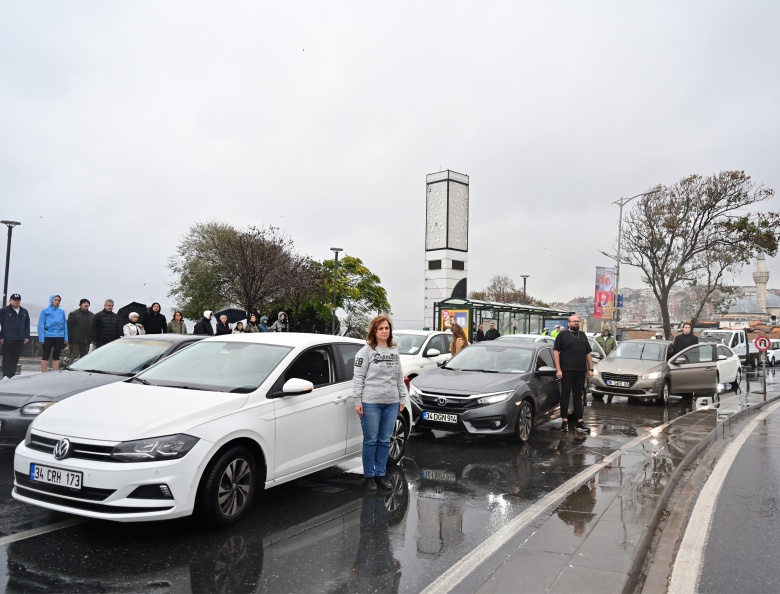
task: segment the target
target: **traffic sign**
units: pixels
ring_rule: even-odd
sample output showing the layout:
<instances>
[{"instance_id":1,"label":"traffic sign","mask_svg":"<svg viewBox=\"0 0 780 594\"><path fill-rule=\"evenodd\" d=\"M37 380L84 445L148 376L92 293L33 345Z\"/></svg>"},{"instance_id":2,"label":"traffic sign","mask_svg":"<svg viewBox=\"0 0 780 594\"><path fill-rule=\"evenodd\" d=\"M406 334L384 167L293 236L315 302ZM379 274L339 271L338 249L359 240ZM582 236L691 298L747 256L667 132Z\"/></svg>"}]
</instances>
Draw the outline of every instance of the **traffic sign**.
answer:
<instances>
[{"instance_id":1,"label":"traffic sign","mask_svg":"<svg viewBox=\"0 0 780 594\"><path fill-rule=\"evenodd\" d=\"M770 346L770 339L765 336L760 336L755 339L754 343L756 348L760 351L767 351Z\"/></svg>"}]
</instances>

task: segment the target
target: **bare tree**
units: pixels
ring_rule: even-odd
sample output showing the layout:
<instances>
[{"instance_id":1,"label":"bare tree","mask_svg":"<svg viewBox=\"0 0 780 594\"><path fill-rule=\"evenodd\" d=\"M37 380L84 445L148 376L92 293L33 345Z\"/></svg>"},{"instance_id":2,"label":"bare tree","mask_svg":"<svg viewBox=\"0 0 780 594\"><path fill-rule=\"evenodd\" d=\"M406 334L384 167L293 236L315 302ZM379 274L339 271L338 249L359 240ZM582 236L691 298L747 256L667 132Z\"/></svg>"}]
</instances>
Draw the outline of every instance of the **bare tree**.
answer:
<instances>
[{"instance_id":1,"label":"bare tree","mask_svg":"<svg viewBox=\"0 0 780 594\"><path fill-rule=\"evenodd\" d=\"M622 263L637 267L643 272L643 281L650 285L659 304L666 337L670 338L669 296L673 288L681 283L697 281L711 276L709 283L718 288L726 271L739 269L758 249L774 256L778 249L777 213L753 212L746 210L773 197L773 190L754 184L749 176L740 171L726 171L707 177L692 175L669 187L658 186L656 193L642 197L625 219L621 241L625 251L620 259ZM713 266L723 266L721 274L708 270Z\"/></svg>"}]
</instances>

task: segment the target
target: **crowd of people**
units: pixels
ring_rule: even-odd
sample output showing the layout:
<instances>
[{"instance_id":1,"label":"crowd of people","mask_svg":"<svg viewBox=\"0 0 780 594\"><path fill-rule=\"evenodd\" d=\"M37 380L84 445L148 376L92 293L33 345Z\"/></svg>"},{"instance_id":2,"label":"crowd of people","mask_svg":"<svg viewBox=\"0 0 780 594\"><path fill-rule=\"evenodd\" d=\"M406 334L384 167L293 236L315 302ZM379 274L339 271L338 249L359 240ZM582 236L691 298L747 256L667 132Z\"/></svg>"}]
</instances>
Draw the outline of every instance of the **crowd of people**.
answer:
<instances>
[{"instance_id":1,"label":"crowd of people","mask_svg":"<svg viewBox=\"0 0 780 594\"><path fill-rule=\"evenodd\" d=\"M98 348L121 337L163 333L189 334L181 311L176 310L171 321L167 321L159 303L155 302L144 312L131 311L124 320L114 310L114 300L106 299L102 310L96 313L90 311L91 301L83 297L79 302L79 307L66 315L61 306L61 295L50 295L48 307L41 311L38 320L38 340L42 346L41 372L47 372L50 358L53 370L59 370L62 350L67 346L69 359L74 360L88 353L91 349ZM0 345L2 349L2 379L14 377L23 348L31 340L29 312L21 305L21 295L13 292L9 299L9 304L0 311ZM193 334L208 335L261 332L290 332L290 326L287 314L279 311L276 322L269 326L268 316L251 313L245 326L241 320L231 325L226 314L221 314L213 325L213 312L208 309L194 326Z\"/></svg>"}]
</instances>

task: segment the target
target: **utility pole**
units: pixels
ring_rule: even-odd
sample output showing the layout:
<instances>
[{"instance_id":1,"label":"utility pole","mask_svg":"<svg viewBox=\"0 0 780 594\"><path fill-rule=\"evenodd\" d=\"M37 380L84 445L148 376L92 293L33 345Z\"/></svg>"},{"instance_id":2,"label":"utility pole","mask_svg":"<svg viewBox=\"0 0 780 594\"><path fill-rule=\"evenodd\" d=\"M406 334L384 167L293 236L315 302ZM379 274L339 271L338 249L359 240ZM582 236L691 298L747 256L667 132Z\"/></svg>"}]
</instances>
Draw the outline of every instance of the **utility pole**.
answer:
<instances>
[{"instance_id":1,"label":"utility pole","mask_svg":"<svg viewBox=\"0 0 780 594\"><path fill-rule=\"evenodd\" d=\"M7 247L5 267L2 307L7 305L8 286L10 259L11 246L12 238L12 231L14 227L20 225L20 222L7 220L2 220L0 223L4 224L8 227L7 240Z\"/></svg>"},{"instance_id":2,"label":"utility pole","mask_svg":"<svg viewBox=\"0 0 780 594\"><path fill-rule=\"evenodd\" d=\"M331 247L331 251L333 251L335 255L334 270L334 284L333 291L332 314L332 335L336 335L336 315L337 293L337 280L338 262L339 252L343 251L343 248Z\"/></svg>"}]
</instances>

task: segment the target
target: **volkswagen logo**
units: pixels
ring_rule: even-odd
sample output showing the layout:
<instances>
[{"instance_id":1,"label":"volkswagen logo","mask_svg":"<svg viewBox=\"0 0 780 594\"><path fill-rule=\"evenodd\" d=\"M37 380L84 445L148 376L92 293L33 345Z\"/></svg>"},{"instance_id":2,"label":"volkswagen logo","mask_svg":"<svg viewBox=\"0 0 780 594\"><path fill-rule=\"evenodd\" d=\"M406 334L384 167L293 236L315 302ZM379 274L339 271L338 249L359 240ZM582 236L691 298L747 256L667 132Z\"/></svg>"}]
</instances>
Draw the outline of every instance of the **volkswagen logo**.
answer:
<instances>
[{"instance_id":1,"label":"volkswagen logo","mask_svg":"<svg viewBox=\"0 0 780 594\"><path fill-rule=\"evenodd\" d=\"M437 404L440 406L446 406L447 402L447 399L443 397L439 397L438 399L437 397Z\"/></svg>"},{"instance_id":2,"label":"volkswagen logo","mask_svg":"<svg viewBox=\"0 0 780 594\"><path fill-rule=\"evenodd\" d=\"M68 439L62 439L56 443L53 450L53 454L56 460L61 460L65 458L69 455L71 445Z\"/></svg>"}]
</instances>

